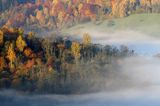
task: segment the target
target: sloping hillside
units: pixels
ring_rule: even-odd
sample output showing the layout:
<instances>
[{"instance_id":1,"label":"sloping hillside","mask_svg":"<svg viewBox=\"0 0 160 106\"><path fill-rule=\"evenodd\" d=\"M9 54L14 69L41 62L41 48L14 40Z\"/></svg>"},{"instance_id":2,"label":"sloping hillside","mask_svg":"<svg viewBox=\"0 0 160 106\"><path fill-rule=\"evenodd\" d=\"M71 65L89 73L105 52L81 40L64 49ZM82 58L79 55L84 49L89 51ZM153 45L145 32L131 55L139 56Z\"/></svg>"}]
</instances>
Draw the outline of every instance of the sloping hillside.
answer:
<instances>
[{"instance_id":1,"label":"sloping hillside","mask_svg":"<svg viewBox=\"0 0 160 106\"><path fill-rule=\"evenodd\" d=\"M126 17L132 14L139 13L159 13L160 11L159 4L160 6L160 0L44 0L28 0L26 3L25 0L17 0L20 2L16 2L12 0L3 0L1 1L0 2L0 26L16 27L20 27L31 30L35 29L43 29L56 30L56 29L60 30L65 27L72 26L78 23L86 22L87 21L91 21L95 22L99 20L104 20L110 18Z\"/></svg>"},{"instance_id":2,"label":"sloping hillside","mask_svg":"<svg viewBox=\"0 0 160 106\"><path fill-rule=\"evenodd\" d=\"M101 22L102 21L96 22L98 23L90 22L81 24L74 26L70 28L68 28L62 31L65 34L70 34L74 35L75 34L82 35L84 32L93 33L96 31L96 32L105 33L110 33L112 34L117 32L118 31L126 31L128 30L137 32L145 34L152 36L159 37L160 29L159 31L160 25L160 18L159 20L160 14L136 14L128 17L115 19L106 20ZM100 37L98 34L97 37Z\"/></svg>"}]
</instances>

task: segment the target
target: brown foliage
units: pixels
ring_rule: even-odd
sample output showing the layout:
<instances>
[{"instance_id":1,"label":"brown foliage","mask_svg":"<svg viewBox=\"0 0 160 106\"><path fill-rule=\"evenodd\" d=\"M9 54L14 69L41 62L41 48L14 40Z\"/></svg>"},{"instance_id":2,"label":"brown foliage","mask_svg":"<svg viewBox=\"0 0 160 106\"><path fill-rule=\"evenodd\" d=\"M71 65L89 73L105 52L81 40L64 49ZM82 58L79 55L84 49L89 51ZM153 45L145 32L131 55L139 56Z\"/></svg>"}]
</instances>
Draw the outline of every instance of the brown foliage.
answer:
<instances>
[{"instance_id":1,"label":"brown foliage","mask_svg":"<svg viewBox=\"0 0 160 106\"><path fill-rule=\"evenodd\" d=\"M2 31L0 29L0 45L2 45L4 41L3 42L4 36L4 35Z\"/></svg>"},{"instance_id":2,"label":"brown foliage","mask_svg":"<svg viewBox=\"0 0 160 106\"><path fill-rule=\"evenodd\" d=\"M0 57L0 71L1 71L6 67L6 63L4 57Z\"/></svg>"},{"instance_id":3,"label":"brown foliage","mask_svg":"<svg viewBox=\"0 0 160 106\"><path fill-rule=\"evenodd\" d=\"M25 65L26 70L27 69L31 69L35 64L35 60L33 58L32 60L28 60L26 64Z\"/></svg>"}]
</instances>

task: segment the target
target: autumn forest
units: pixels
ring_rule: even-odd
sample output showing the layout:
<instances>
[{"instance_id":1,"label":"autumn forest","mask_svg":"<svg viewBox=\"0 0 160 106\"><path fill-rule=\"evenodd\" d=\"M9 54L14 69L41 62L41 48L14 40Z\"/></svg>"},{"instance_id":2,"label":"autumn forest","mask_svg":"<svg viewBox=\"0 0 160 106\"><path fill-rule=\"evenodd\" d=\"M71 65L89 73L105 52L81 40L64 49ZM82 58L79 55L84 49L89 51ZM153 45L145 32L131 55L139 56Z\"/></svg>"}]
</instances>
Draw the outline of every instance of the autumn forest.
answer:
<instances>
[{"instance_id":1,"label":"autumn forest","mask_svg":"<svg viewBox=\"0 0 160 106\"><path fill-rule=\"evenodd\" d=\"M147 48L145 44L141 44L146 33L154 36L155 32L148 32L153 29L150 29L148 23L152 23L156 31L158 21L155 24L152 19L148 18L151 13L154 19L160 12L160 0L0 0L0 90L13 89L22 92L34 94L78 94L93 93L101 91L105 89L107 84L105 84L113 81L106 81L106 77L110 77L123 67L121 65L123 60L133 57L138 55L137 51L144 52ZM145 45L144 49L138 49L137 44L141 46ZM147 36L146 38L148 41L156 39ZM122 40L122 44L117 43L117 39ZM108 43L101 43L104 39ZM100 43L96 43L96 39L100 41ZM134 41L134 44L130 44L130 41ZM130 38L130 35L137 35L138 36L134 36ZM71 29L77 26L77 29ZM125 40L127 39L132 39L129 41ZM154 51L151 47L150 51ZM143 27L138 24L143 24ZM157 58L160 55L156 54ZM135 17L136 21L133 21Z\"/></svg>"}]
</instances>

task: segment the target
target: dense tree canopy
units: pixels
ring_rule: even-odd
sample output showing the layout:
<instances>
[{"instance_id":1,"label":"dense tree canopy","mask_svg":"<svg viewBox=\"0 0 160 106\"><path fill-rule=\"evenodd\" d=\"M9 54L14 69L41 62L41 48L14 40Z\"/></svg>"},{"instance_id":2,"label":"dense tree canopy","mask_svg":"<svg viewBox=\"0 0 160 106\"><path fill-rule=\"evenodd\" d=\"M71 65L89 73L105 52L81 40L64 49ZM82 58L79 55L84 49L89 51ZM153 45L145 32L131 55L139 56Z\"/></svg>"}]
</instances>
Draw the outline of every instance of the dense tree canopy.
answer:
<instances>
[{"instance_id":1,"label":"dense tree canopy","mask_svg":"<svg viewBox=\"0 0 160 106\"><path fill-rule=\"evenodd\" d=\"M25 2L27 0L21 0L23 1L16 2L12 0L2 0L0 3L0 8L1 14L2 14L0 18L3 19L2 26L4 25L13 26L19 27L19 26L23 27L27 25L31 27L36 25L40 27L50 29L57 28L59 29L64 26L70 26L82 21L90 20L94 21L107 18L110 17L124 17L129 15L133 13L146 12L160 12L160 0L36 0L34 1L32 0ZM7 9L7 13L3 11ZM24 2L26 3L21 3Z\"/></svg>"}]
</instances>

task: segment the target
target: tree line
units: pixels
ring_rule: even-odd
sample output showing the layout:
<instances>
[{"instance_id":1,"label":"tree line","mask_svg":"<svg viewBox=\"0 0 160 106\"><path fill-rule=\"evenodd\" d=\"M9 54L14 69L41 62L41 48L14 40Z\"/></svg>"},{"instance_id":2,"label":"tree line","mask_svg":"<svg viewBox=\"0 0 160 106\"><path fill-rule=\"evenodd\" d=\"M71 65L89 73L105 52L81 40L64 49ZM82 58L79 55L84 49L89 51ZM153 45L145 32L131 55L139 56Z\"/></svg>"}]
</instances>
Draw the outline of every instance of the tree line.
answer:
<instances>
[{"instance_id":1,"label":"tree line","mask_svg":"<svg viewBox=\"0 0 160 106\"><path fill-rule=\"evenodd\" d=\"M84 91L88 89L85 87L91 88L92 84L97 84L104 78L103 74L107 72L107 70L103 72L101 71L104 65L110 66L113 60L117 58L121 58L134 55L134 50L129 50L127 46L120 46L120 48L115 47L108 45L105 46L97 44L93 44L91 38L90 34L84 32L83 38L81 42L64 37L60 36L52 37L54 36L48 37L40 38L35 35L34 32L29 32L28 34L24 34L24 30L20 28L8 29L10 28L1 28L0 33L0 88L11 88L25 91L38 92L44 92L63 93L78 92L80 85Z\"/></svg>"}]
</instances>

